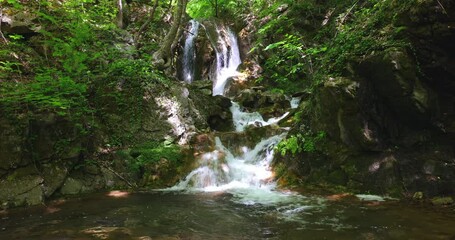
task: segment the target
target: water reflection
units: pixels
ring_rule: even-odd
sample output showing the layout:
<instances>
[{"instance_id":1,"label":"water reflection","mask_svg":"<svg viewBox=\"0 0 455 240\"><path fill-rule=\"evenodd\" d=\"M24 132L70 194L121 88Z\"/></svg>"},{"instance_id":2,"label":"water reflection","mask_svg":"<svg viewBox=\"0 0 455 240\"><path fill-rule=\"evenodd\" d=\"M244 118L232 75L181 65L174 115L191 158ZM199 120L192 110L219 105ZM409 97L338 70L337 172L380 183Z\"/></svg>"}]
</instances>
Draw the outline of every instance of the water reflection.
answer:
<instances>
[{"instance_id":1,"label":"water reflection","mask_svg":"<svg viewBox=\"0 0 455 240\"><path fill-rule=\"evenodd\" d=\"M91 195L85 198L54 202L45 207L36 207L24 210L18 209L0 213L0 239L450 239L455 233L455 217L449 214L449 209L445 212L436 212L431 209L420 209L404 206L397 202L382 202L375 204L351 200L335 201L319 197L290 196L288 201L277 204L250 204L236 201L235 194L206 193L196 194L184 194L164 192L136 193L119 198L99 194Z\"/></svg>"}]
</instances>

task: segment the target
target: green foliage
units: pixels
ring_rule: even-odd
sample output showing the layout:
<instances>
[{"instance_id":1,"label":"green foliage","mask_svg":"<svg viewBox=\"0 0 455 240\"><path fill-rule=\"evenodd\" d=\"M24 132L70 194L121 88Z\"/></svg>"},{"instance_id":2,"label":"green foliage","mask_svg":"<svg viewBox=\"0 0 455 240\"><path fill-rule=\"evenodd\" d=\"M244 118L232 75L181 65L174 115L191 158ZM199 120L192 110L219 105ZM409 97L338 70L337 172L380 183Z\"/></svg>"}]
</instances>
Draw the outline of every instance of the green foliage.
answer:
<instances>
[{"instance_id":1,"label":"green foliage","mask_svg":"<svg viewBox=\"0 0 455 240\"><path fill-rule=\"evenodd\" d=\"M11 75L15 73L21 73L20 69L21 63L13 61L9 61L8 60L4 61L0 61L0 79L2 78L6 78ZM4 55L2 54L0 53L0 55ZM0 52L4 52L2 51L0 51Z\"/></svg>"},{"instance_id":2,"label":"green foliage","mask_svg":"<svg viewBox=\"0 0 455 240\"><path fill-rule=\"evenodd\" d=\"M302 149L299 143L302 136L301 134L296 134L298 135L292 135L288 138L281 141L277 146L277 148L281 155L284 156L289 152L293 155L302 151Z\"/></svg>"},{"instance_id":3,"label":"green foliage","mask_svg":"<svg viewBox=\"0 0 455 240\"><path fill-rule=\"evenodd\" d=\"M181 163L183 159L183 156L178 145L166 143L156 142L149 142L136 147L130 150L130 154L133 158L129 163L129 167L134 171L138 171L142 168L149 164L154 164L158 163L163 158L168 160L174 163Z\"/></svg>"},{"instance_id":4,"label":"green foliage","mask_svg":"<svg viewBox=\"0 0 455 240\"><path fill-rule=\"evenodd\" d=\"M153 68L149 61L141 59L116 58L107 68L107 76L121 76L125 78L133 79L140 82L145 86L151 83L159 83L167 85L170 84L169 79L165 77L163 72L160 71Z\"/></svg>"},{"instance_id":5,"label":"green foliage","mask_svg":"<svg viewBox=\"0 0 455 240\"><path fill-rule=\"evenodd\" d=\"M0 89L0 94L3 98L0 98L0 104L4 106L6 110L17 111L23 108L34 109L38 109L50 111L54 111L60 115L66 115L69 109L77 107L82 110L88 110L84 108L86 100L85 99L86 85L81 83L74 82L70 77L66 76L60 71L55 69L49 68L50 69L43 70L35 76L35 80L30 83L10 83L12 82L3 83Z\"/></svg>"},{"instance_id":6,"label":"green foliage","mask_svg":"<svg viewBox=\"0 0 455 240\"><path fill-rule=\"evenodd\" d=\"M16 9L21 9L22 7L22 6L20 2L21 1L15 0L1 0L0 3L11 6Z\"/></svg>"},{"instance_id":7,"label":"green foliage","mask_svg":"<svg viewBox=\"0 0 455 240\"><path fill-rule=\"evenodd\" d=\"M188 3L186 11L191 18L196 19L206 19L210 18L215 17L215 12L214 7L212 2L215 0L192 0Z\"/></svg>"},{"instance_id":8,"label":"green foliage","mask_svg":"<svg viewBox=\"0 0 455 240\"><path fill-rule=\"evenodd\" d=\"M348 1L330 0L325 2L296 0L292 1L281 0L273 1L259 1L253 1L253 9L258 17L257 39L251 51L262 56L260 63L264 71L258 81L283 90L288 93L310 90L327 79L326 75L337 76L348 74L347 70L350 63L358 62L370 54L393 47L409 47L405 33L406 28L402 26L403 16L409 16L409 12L413 13L413 6L419 5L426 1L412 0L397 1L393 0L374 0L360 1L352 0Z\"/></svg>"},{"instance_id":9,"label":"green foliage","mask_svg":"<svg viewBox=\"0 0 455 240\"><path fill-rule=\"evenodd\" d=\"M316 151L316 145L324 139L326 134L322 130L316 134L312 134L311 132L307 132L303 134L299 133L291 136L281 141L276 147L282 156L285 156L286 154L290 154L294 155L301 152L312 152Z\"/></svg>"},{"instance_id":10,"label":"green foliage","mask_svg":"<svg viewBox=\"0 0 455 240\"><path fill-rule=\"evenodd\" d=\"M314 58L327 50L325 47L311 47L307 46L307 42L312 39L306 39L301 28L300 19L314 11L314 4L310 1L293 1L281 0L268 4L263 1L257 1L258 14L267 21L261 25L257 33L258 39L251 51L260 53L264 56L262 65L264 69L263 77L257 81L264 82L276 88L280 88L287 92L291 92L311 86L311 76L314 71Z\"/></svg>"},{"instance_id":11,"label":"green foliage","mask_svg":"<svg viewBox=\"0 0 455 240\"><path fill-rule=\"evenodd\" d=\"M391 47L404 46L408 46L406 40L401 36L401 32L405 29L397 20L397 16L404 13L408 13L413 5L419 4L419 0L408 0L399 2L391 0L382 1L378 0L370 0L362 5L356 3L347 9L336 18L334 32L328 32L333 36L325 36L331 39L330 43L326 45L328 50L323 59L321 65L325 66L322 72L334 75L342 75L349 61L355 61L375 51L382 51Z\"/></svg>"},{"instance_id":12,"label":"green foliage","mask_svg":"<svg viewBox=\"0 0 455 240\"><path fill-rule=\"evenodd\" d=\"M114 2L110 0L85 0L81 1L71 0L61 2L53 1L8 1L8 14L12 15L22 12L31 12L37 17L32 21L39 26L39 34L32 37L19 35L4 34L9 44L1 45L0 54L0 105L1 113L12 119L22 116L31 120L44 116L40 113L56 113L83 134L90 134L86 131L102 130L110 133L107 142L112 146L122 146L135 140L135 134L141 123L145 91L169 84L170 80L162 72L155 69L151 63L150 51L136 52L129 42L128 35L123 30L119 30L114 23L117 10ZM130 132L123 129L121 124L131 126ZM86 128L81 126L91 126Z\"/></svg>"},{"instance_id":13,"label":"green foliage","mask_svg":"<svg viewBox=\"0 0 455 240\"><path fill-rule=\"evenodd\" d=\"M24 46L22 42L23 38L21 35L11 34L7 36L9 42L7 46L0 49L0 79L7 79L13 76L22 75L22 70L23 65L19 57L16 53L24 50Z\"/></svg>"},{"instance_id":14,"label":"green foliage","mask_svg":"<svg viewBox=\"0 0 455 240\"><path fill-rule=\"evenodd\" d=\"M196 19L210 19L216 17L218 14L218 17L227 18L242 9L244 9L244 4L247 4L243 1L225 0L190 0L187 6L186 11L191 18Z\"/></svg>"},{"instance_id":15,"label":"green foliage","mask_svg":"<svg viewBox=\"0 0 455 240\"><path fill-rule=\"evenodd\" d=\"M289 91L299 85L302 86L307 86L312 84L308 82L304 82L305 75L313 74L313 59L314 57L327 51L327 47L311 48L306 47L302 38L291 34L285 34L283 40L270 44L263 50L271 52L270 57L265 61L266 76L276 83L278 87Z\"/></svg>"}]
</instances>

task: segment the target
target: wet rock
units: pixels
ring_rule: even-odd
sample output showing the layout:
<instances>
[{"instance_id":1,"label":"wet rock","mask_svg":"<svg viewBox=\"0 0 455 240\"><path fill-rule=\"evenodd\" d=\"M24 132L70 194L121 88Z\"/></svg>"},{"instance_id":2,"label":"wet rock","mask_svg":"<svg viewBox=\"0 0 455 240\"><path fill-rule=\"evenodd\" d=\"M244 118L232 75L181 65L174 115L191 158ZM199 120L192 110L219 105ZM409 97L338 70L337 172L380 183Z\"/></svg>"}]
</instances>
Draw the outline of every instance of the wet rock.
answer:
<instances>
[{"instance_id":1,"label":"wet rock","mask_svg":"<svg viewBox=\"0 0 455 240\"><path fill-rule=\"evenodd\" d=\"M311 94L307 92L297 92L291 95L292 98L299 98L302 100L300 101L305 101L309 99L311 96Z\"/></svg>"},{"instance_id":2,"label":"wet rock","mask_svg":"<svg viewBox=\"0 0 455 240\"><path fill-rule=\"evenodd\" d=\"M199 110L195 107L194 103L190 97L190 92L187 88L176 85L169 89L169 94L159 93L153 98L158 107L155 111L160 112L160 118L165 120L170 127L169 131L167 135L172 138L175 138L178 143L182 145L188 143L191 138L195 135L197 128L203 128L206 124L204 117Z\"/></svg>"},{"instance_id":3,"label":"wet rock","mask_svg":"<svg viewBox=\"0 0 455 240\"><path fill-rule=\"evenodd\" d=\"M260 94L259 93L251 89L244 89L246 90L241 91L239 95L235 98L235 101L239 103L242 106L246 108L256 108L256 105L259 100L260 96Z\"/></svg>"},{"instance_id":4,"label":"wet rock","mask_svg":"<svg viewBox=\"0 0 455 240\"><path fill-rule=\"evenodd\" d=\"M358 101L359 97L359 82L346 78L330 78L319 91L316 97L317 101L320 106L320 120L313 123L319 128L323 129L331 136L335 137L343 143L353 149L377 150L381 148L380 143L380 134L375 123L362 116L362 111L360 103Z\"/></svg>"},{"instance_id":5,"label":"wet rock","mask_svg":"<svg viewBox=\"0 0 455 240\"><path fill-rule=\"evenodd\" d=\"M250 111L258 111L267 119L271 117L277 117L281 115L290 108L290 104L284 95L276 93L268 92L264 92L259 88L252 88L240 91L239 95L234 98L234 101L238 102L243 107Z\"/></svg>"},{"instance_id":6,"label":"wet rock","mask_svg":"<svg viewBox=\"0 0 455 240\"><path fill-rule=\"evenodd\" d=\"M214 135L212 134L205 133L196 136L191 143L192 149L193 147L194 154L198 155L199 154L206 152L210 152L214 150L215 148L215 144Z\"/></svg>"},{"instance_id":7,"label":"wet rock","mask_svg":"<svg viewBox=\"0 0 455 240\"><path fill-rule=\"evenodd\" d=\"M205 129L209 127L214 130L219 131L229 131L233 129L232 114L229 109L231 102L229 98L220 95L214 96L204 94L204 93L193 88L190 87L189 98L192 103L194 107L193 115L196 115L200 122L196 125L198 129Z\"/></svg>"}]
</instances>

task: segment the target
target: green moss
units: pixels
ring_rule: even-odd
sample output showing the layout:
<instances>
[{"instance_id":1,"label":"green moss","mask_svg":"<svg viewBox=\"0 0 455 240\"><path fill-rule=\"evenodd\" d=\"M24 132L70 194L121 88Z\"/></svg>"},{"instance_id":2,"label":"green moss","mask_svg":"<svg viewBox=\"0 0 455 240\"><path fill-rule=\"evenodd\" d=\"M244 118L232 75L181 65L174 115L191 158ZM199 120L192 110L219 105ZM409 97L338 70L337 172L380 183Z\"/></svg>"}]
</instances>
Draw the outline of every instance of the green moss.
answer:
<instances>
[{"instance_id":1,"label":"green moss","mask_svg":"<svg viewBox=\"0 0 455 240\"><path fill-rule=\"evenodd\" d=\"M452 197L436 197L431 199L431 203L434 205L450 205L454 203L454 201Z\"/></svg>"},{"instance_id":2,"label":"green moss","mask_svg":"<svg viewBox=\"0 0 455 240\"><path fill-rule=\"evenodd\" d=\"M281 162L274 164L273 169L275 174L275 178L278 182L278 184L282 187L287 187L285 188L292 187L299 187L302 183L300 178L290 171L289 170L286 164L282 162Z\"/></svg>"},{"instance_id":3,"label":"green moss","mask_svg":"<svg viewBox=\"0 0 455 240\"><path fill-rule=\"evenodd\" d=\"M139 170L148 164L154 164L158 163L161 159L165 159L169 161L173 164L177 165L183 161L183 155L179 146L174 144L168 144L157 142L149 142L137 146L133 148L129 151L129 155L132 157L129 163L130 168L134 170Z\"/></svg>"}]
</instances>

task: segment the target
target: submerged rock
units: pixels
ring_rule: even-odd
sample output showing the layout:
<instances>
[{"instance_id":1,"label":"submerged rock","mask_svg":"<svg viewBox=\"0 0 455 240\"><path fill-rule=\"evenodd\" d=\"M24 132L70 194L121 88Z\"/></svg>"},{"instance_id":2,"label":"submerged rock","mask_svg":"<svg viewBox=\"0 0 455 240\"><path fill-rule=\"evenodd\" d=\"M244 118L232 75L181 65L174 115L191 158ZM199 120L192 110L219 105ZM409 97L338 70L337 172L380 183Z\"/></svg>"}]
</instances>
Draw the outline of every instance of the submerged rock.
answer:
<instances>
[{"instance_id":1,"label":"submerged rock","mask_svg":"<svg viewBox=\"0 0 455 240\"><path fill-rule=\"evenodd\" d=\"M436 197L431 199L431 203L434 205L450 205L454 203L454 201L452 197Z\"/></svg>"}]
</instances>

